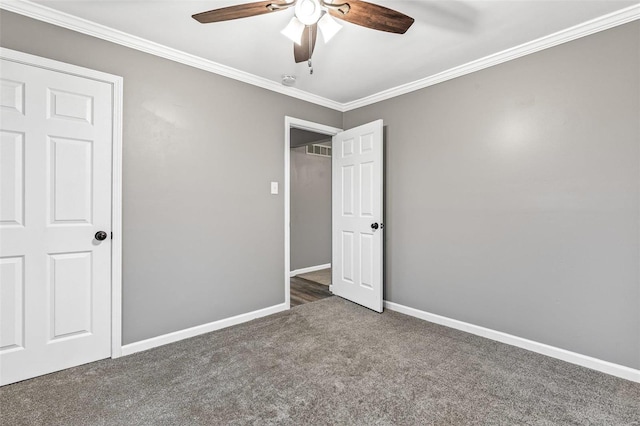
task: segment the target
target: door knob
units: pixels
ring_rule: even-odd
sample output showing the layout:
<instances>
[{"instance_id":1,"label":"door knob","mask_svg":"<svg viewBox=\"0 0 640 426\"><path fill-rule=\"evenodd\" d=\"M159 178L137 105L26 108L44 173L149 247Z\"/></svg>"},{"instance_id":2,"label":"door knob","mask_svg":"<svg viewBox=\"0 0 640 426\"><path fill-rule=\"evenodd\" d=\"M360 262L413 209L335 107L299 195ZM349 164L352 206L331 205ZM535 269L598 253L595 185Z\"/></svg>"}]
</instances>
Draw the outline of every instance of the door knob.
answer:
<instances>
[{"instance_id":1,"label":"door knob","mask_svg":"<svg viewBox=\"0 0 640 426\"><path fill-rule=\"evenodd\" d=\"M107 237L107 233L103 231L98 231L97 233L96 231L95 238L96 240L101 241L105 240Z\"/></svg>"},{"instance_id":2,"label":"door knob","mask_svg":"<svg viewBox=\"0 0 640 426\"><path fill-rule=\"evenodd\" d=\"M371 227L373 230L377 230L379 227L378 223L374 223L370 225L372 226Z\"/></svg>"}]
</instances>

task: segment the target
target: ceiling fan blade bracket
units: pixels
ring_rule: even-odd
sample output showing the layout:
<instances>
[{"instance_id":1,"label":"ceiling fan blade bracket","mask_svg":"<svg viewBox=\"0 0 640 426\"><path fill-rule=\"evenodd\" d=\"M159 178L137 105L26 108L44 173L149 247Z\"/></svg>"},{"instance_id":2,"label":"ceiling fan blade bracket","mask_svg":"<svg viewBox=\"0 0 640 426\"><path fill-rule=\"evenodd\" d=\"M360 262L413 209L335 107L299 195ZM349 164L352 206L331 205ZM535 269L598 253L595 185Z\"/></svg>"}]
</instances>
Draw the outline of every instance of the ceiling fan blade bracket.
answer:
<instances>
[{"instance_id":1,"label":"ceiling fan blade bracket","mask_svg":"<svg viewBox=\"0 0 640 426\"><path fill-rule=\"evenodd\" d=\"M293 0L293 1L286 3L283 4L273 3L266 5L266 8L270 10L270 11L274 11L287 9L293 6L297 3L298 0Z\"/></svg>"},{"instance_id":2,"label":"ceiling fan blade bracket","mask_svg":"<svg viewBox=\"0 0 640 426\"><path fill-rule=\"evenodd\" d=\"M325 0L321 0L322 4L322 6L326 7L328 9L333 10L339 12L343 15L345 15L350 11L351 7L348 3L337 4L329 3Z\"/></svg>"}]
</instances>

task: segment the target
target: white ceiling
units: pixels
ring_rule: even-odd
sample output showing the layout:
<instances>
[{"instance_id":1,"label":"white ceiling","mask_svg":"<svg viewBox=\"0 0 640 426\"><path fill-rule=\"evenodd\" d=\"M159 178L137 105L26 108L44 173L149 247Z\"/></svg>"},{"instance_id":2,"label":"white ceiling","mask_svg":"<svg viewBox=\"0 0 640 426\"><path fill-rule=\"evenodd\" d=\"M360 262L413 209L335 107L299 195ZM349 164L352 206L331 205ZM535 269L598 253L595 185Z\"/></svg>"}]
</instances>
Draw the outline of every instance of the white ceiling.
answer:
<instances>
[{"instance_id":1,"label":"white ceiling","mask_svg":"<svg viewBox=\"0 0 640 426\"><path fill-rule=\"evenodd\" d=\"M640 1L616 0L379 0L370 1L399 11L416 19L414 25L403 35L380 32L341 21L343 28L327 45L319 36L313 58L314 73L310 76L306 63L294 64L292 43L280 33L293 14L292 10L219 23L201 24L191 18L192 14L244 2L236 0L128 0L35 0L36 3L230 67L280 83L283 73L297 76L296 88L341 103L346 103L424 78L573 26L632 5L637 5Z\"/></svg>"}]
</instances>

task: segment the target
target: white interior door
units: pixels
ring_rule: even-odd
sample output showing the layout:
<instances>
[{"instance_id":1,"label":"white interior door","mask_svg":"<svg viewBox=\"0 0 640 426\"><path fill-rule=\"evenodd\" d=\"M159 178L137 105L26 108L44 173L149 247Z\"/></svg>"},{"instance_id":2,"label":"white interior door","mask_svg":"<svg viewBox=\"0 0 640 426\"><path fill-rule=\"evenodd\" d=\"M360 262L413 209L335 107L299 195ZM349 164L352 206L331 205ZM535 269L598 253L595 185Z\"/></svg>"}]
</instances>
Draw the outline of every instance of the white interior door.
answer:
<instances>
[{"instance_id":1,"label":"white interior door","mask_svg":"<svg viewBox=\"0 0 640 426\"><path fill-rule=\"evenodd\" d=\"M379 120L339 133L333 137L332 146L332 288L332 293L379 312L383 311L383 120Z\"/></svg>"},{"instance_id":2,"label":"white interior door","mask_svg":"<svg viewBox=\"0 0 640 426\"><path fill-rule=\"evenodd\" d=\"M111 273L111 170L112 136L112 87L107 83L1 59L0 186L0 384L6 384L104 358L111 355L111 315L110 311ZM106 232L107 238L100 241L95 236L98 231Z\"/></svg>"}]
</instances>

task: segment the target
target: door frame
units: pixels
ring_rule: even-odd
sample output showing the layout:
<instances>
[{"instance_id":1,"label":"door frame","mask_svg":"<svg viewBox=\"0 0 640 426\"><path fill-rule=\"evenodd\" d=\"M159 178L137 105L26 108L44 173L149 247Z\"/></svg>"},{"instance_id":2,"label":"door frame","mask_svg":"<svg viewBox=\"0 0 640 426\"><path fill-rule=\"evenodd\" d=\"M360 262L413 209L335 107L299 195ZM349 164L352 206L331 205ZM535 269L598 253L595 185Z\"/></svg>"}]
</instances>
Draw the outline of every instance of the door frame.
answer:
<instances>
[{"instance_id":1,"label":"door frame","mask_svg":"<svg viewBox=\"0 0 640 426\"><path fill-rule=\"evenodd\" d=\"M286 309L290 309L290 206L290 151L291 147L290 134L290 130L293 128L310 131L317 133L333 136L342 131L342 129L313 122L288 116L285 116L285 123L284 128L285 132L284 151L284 249L284 283L285 301Z\"/></svg>"},{"instance_id":2,"label":"door frame","mask_svg":"<svg viewBox=\"0 0 640 426\"><path fill-rule=\"evenodd\" d=\"M0 47L0 58L15 62L48 70L86 78L110 84L112 88L112 162L111 169L112 173L111 192L112 197L111 220L112 243L111 252L111 358L119 358L122 354L122 125L123 103L123 78L118 76L13 50Z\"/></svg>"}]
</instances>

